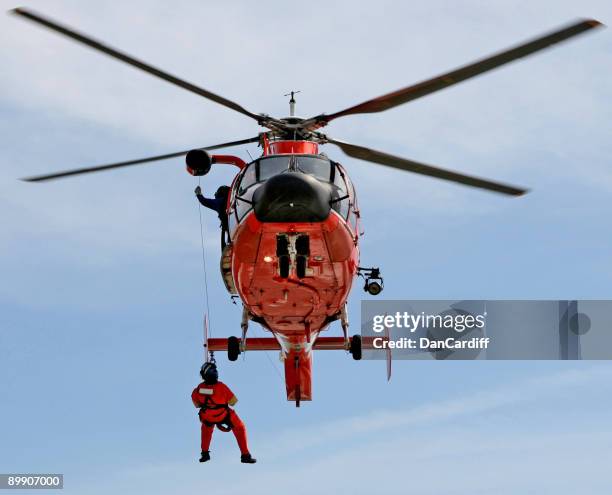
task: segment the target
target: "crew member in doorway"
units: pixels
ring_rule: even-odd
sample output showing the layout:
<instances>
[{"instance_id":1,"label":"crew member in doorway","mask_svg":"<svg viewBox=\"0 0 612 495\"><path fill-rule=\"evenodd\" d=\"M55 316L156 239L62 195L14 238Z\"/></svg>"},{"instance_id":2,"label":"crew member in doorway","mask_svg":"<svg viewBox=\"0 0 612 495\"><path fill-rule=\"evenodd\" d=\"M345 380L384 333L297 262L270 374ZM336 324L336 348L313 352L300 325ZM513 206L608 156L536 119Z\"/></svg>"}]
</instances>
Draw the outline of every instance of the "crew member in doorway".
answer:
<instances>
[{"instance_id":1,"label":"crew member in doorway","mask_svg":"<svg viewBox=\"0 0 612 495\"><path fill-rule=\"evenodd\" d=\"M228 197L230 193L230 187L226 186L220 186L215 193L214 198L207 198L203 196L200 186L197 186L194 192L200 203L204 206L217 212L219 218L221 223L221 248L224 249L226 245L226 235L229 235L228 217L226 209L227 205Z\"/></svg>"},{"instance_id":2,"label":"crew member in doorway","mask_svg":"<svg viewBox=\"0 0 612 495\"><path fill-rule=\"evenodd\" d=\"M248 448L246 427L232 407L237 403L237 399L231 390L223 383L218 380L218 371L215 362L207 362L202 366L200 373L203 380L193 391L191 396L194 406L200 409L199 416L201 423L201 453L200 462L206 462L210 460L210 453L209 449L215 425L222 431L232 431L240 449L242 463L252 464L257 461L251 455Z\"/></svg>"}]
</instances>

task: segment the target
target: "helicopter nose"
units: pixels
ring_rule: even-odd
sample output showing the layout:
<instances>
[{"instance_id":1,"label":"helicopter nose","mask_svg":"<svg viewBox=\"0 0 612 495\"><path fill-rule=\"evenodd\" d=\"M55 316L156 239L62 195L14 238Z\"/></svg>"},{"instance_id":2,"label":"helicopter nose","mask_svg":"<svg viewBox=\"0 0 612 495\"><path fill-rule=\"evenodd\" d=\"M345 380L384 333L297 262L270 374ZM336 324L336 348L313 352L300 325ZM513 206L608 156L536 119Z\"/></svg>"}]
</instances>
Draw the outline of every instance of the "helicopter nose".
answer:
<instances>
[{"instance_id":1,"label":"helicopter nose","mask_svg":"<svg viewBox=\"0 0 612 495\"><path fill-rule=\"evenodd\" d=\"M262 222L319 222L325 220L330 214L331 191L329 187L308 174L297 172L285 172L270 178L254 192L253 198L255 217Z\"/></svg>"}]
</instances>

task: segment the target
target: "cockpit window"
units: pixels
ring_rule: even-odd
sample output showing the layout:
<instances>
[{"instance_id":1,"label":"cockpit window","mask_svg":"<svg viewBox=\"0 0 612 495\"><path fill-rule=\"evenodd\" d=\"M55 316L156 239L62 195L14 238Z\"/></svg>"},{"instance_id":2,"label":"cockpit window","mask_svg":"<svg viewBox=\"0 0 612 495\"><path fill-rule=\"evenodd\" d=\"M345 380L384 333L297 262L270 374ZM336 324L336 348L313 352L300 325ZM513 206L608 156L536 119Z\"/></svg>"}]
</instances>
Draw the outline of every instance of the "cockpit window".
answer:
<instances>
[{"instance_id":1,"label":"cockpit window","mask_svg":"<svg viewBox=\"0 0 612 495\"><path fill-rule=\"evenodd\" d=\"M319 181L327 183L331 189L332 208L339 212L346 219L349 207L349 198L346 182L337 163L330 161L327 157L318 155L275 155L277 156L262 157L249 164L243 171L232 199L232 208L231 223L235 225L242 220L252 208L252 198L256 189L262 186L265 181L274 176L291 170L313 176Z\"/></svg>"},{"instance_id":2,"label":"cockpit window","mask_svg":"<svg viewBox=\"0 0 612 495\"><path fill-rule=\"evenodd\" d=\"M327 182L332 181L332 170L330 160L312 156L296 156L298 170L314 176L320 180Z\"/></svg>"},{"instance_id":3,"label":"cockpit window","mask_svg":"<svg viewBox=\"0 0 612 495\"><path fill-rule=\"evenodd\" d=\"M348 192L346 178L340 166L336 162L332 162L335 170L332 188L332 196L331 205L333 209L339 213L345 220L350 210L350 197Z\"/></svg>"},{"instance_id":4,"label":"cockpit window","mask_svg":"<svg viewBox=\"0 0 612 495\"><path fill-rule=\"evenodd\" d=\"M272 156L272 157L261 159L258 162L259 174L258 181L264 181L268 179L273 176L288 170L291 156Z\"/></svg>"},{"instance_id":5,"label":"cockpit window","mask_svg":"<svg viewBox=\"0 0 612 495\"><path fill-rule=\"evenodd\" d=\"M256 182L256 163L250 163L247 167L243 174L240 184L238 195L242 195L246 190L246 189L252 185Z\"/></svg>"},{"instance_id":6,"label":"cockpit window","mask_svg":"<svg viewBox=\"0 0 612 495\"><path fill-rule=\"evenodd\" d=\"M257 178L258 181L264 181L273 176L293 168L304 173L314 176L322 181L329 182L333 180L333 169L328 159L315 156L297 155L287 155L283 156L274 156L258 160L259 174Z\"/></svg>"},{"instance_id":7,"label":"cockpit window","mask_svg":"<svg viewBox=\"0 0 612 495\"><path fill-rule=\"evenodd\" d=\"M335 171L333 184L335 185L334 190L337 191L340 196L343 196L349 194L347 189L343 172L340 169L337 163L334 162Z\"/></svg>"}]
</instances>

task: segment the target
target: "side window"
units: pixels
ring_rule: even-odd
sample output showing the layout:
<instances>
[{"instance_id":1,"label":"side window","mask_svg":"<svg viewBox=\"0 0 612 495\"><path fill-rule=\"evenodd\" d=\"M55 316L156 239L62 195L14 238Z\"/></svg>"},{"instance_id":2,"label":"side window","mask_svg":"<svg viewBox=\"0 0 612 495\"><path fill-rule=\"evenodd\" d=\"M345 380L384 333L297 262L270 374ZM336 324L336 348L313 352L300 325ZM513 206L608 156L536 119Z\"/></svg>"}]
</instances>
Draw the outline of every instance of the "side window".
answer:
<instances>
[{"instance_id":1,"label":"side window","mask_svg":"<svg viewBox=\"0 0 612 495\"><path fill-rule=\"evenodd\" d=\"M334 208L345 220L347 218L349 211L349 205L350 203L348 198L346 198L341 200L334 203L338 207Z\"/></svg>"},{"instance_id":2,"label":"side window","mask_svg":"<svg viewBox=\"0 0 612 495\"><path fill-rule=\"evenodd\" d=\"M253 186L248 188L244 193L236 197L235 205L236 213L237 218L238 222L242 220L247 213L252 209L252 200L254 191L257 189L257 186Z\"/></svg>"},{"instance_id":3,"label":"side window","mask_svg":"<svg viewBox=\"0 0 612 495\"><path fill-rule=\"evenodd\" d=\"M230 198L230 206L228 214L228 224L230 233L234 233L233 232L237 226L236 211L236 197L238 196L239 192L240 185L244 175L244 171L242 171L235 181L232 187Z\"/></svg>"},{"instance_id":4,"label":"side window","mask_svg":"<svg viewBox=\"0 0 612 495\"><path fill-rule=\"evenodd\" d=\"M353 206L352 208L351 206L348 219L350 226L355 234L358 235L358 219L354 211L354 210Z\"/></svg>"},{"instance_id":5,"label":"side window","mask_svg":"<svg viewBox=\"0 0 612 495\"><path fill-rule=\"evenodd\" d=\"M359 213L356 193L353 184L347 176L346 180L350 196L350 201L351 201L349 214L348 221L355 234L359 236Z\"/></svg>"},{"instance_id":6,"label":"side window","mask_svg":"<svg viewBox=\"0 0 612 495\"><path fill-rule=\"evenodd\" d=\"M346 184L344 177L343 178L344 173L339 167L337 163L333 162L335 169L333 185L334 185L334 190L339 197L346 195L348 190Z\"/></svg>"},{"instance_id":7,"label":"side window","mask_svg":"<svg viewBox=\"0 0 612 495\"><path fill-rule=\"evenodd\" d=\"M355 208L357 208L357 204L356 193L352 182L347 177L348 188L351 199Z\"/></svg>"},{"instance_id":8,"label":"side window","mask_svg":"<svg viewBox=\"0 0 612 495\"><path fill-rule=\"evenodd\" d=\"M236 218L236 214L234 205L230 211L228 218L229 229L230 233L233 233L237 226L238 222Z\"/></svg>"},{"instance_id":9,"label":"side window","mask_svg":"<svg viewBox=\"0 0 612 495\"><path fill-rule=\"evenodd\" d=\"M256 163L250 163L247 167L243 173L238 190L238 195L242 195L246 189L252 185L256 182Z\"/></svg>"},{"instance_id":10,"label":"side window","mask_svg":"<svg viewBox=\"0 0 612 495\"><path fill-rule=\"evenodd\" d=\"M347 186L343 176L343 172L339 167L337 163L333 162L335 168L334 179L332 186L332 208L340 214L343 218L347 218L349 211L350 200L349 199Z\"/></svg>"}]
</instances>

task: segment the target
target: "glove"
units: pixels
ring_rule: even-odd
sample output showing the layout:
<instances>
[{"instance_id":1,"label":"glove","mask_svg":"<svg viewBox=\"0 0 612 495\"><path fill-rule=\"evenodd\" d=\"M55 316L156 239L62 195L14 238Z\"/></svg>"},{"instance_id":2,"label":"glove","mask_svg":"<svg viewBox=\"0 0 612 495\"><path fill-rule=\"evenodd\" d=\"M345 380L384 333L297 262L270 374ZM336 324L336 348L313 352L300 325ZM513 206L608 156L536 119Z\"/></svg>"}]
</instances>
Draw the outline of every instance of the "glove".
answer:
<instances>
[{"instance_id":1,"label":"glove","mask_svg":"<svg viewBox=\"0 0 612 495\"><path fill-rule=\"evenodd\" d=\"M199 186L197 186L194 191L197 196L201 195L201 187Z\"/></svg>"}]
</instances>

